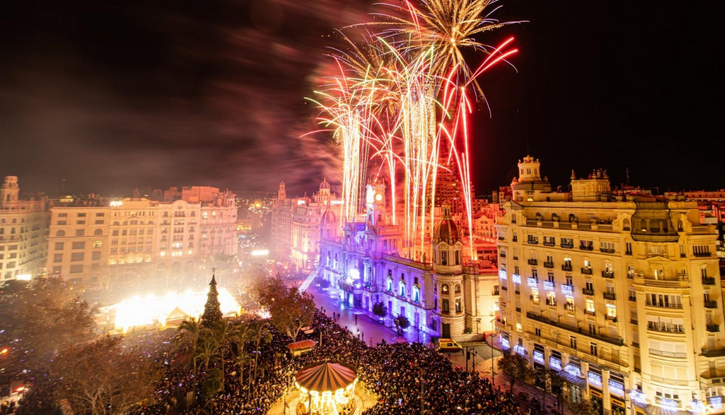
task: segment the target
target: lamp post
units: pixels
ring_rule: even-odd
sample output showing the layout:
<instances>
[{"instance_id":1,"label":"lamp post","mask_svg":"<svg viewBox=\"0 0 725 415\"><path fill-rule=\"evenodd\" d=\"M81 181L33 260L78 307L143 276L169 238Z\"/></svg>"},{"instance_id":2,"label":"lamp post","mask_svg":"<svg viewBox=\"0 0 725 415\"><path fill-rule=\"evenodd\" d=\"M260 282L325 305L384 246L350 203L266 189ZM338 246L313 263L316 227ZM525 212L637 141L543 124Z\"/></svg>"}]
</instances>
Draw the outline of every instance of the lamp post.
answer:
<instances>
[{"instance_id":1,"label":"lamp post","mask_svg":"<svg viewBox=\"0 0 725 415\"><path fill-rule=\"evenodd\" d=\"M493 333L488 337L491 339L491 343L488 343L488 338L486 342L488 344L491 349L491 358L492 378L492 386L495 386L495 375L494 354L494 349L492 343L493 343L493 339L497 336L497 333Z\"/></svg>"}]
</instances>

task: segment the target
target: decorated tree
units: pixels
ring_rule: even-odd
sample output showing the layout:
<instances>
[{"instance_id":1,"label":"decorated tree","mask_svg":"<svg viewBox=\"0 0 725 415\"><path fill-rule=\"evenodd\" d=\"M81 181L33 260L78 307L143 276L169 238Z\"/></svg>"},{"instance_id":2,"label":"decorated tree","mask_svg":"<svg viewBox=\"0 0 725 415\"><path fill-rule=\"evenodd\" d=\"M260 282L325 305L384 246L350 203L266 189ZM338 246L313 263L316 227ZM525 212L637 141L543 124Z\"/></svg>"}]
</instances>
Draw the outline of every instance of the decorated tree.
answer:
<instances>
[{"instance_id":1,"label":"decorated tree","mask_svg":"<svg viewBox=\"0 0 725 415\"><path fill-rule=\"evenodd\" d=\"M401 336L401 332L410 326L410 322L408 318L404 315L401 314L393 320L396 327L398 336Z\"/></svg>"},{"instance_id":2,"label":"decorated tree","mask_svg":"<svg viewBox=\"0 0 725 415\"><path fill-rule=\"evenodd\" d=\"M204 310L201 319L201 327L204 329L211 329L218 325L223 318L223 316L218 298L218 292L216 286L215 276L213 275L209 286L210 286Z\"/></svg>"},{"instance_id":3,"label":"decorated tree","mask_svg":"<svg viewBox=\"0 0 725 415\"><path fill-rule=\"evenodd\" d=\"M378 302L373 305L373 313L381 319L385 318L387 315L387 308L382 302Z\"/></svg>"}]
</instances>

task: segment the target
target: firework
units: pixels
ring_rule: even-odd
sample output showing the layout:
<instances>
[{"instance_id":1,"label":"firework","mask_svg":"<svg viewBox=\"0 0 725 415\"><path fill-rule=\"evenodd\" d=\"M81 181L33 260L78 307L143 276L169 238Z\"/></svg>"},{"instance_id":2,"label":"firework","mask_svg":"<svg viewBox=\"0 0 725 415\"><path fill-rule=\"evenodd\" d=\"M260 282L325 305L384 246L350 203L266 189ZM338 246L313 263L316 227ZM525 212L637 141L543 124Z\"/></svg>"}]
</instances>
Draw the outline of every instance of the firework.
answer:
<instances>
[{"instance_id":1,"label":"firework","mask_svg":"<svg viewBox=\"0 0 725 415\"><path fill-rule=\"evenodd\" d=\"M468 117L472 110L471 99L486 100L476 79L490 68L517 52L516 48L504 52L513 39L509 39L496 48L481 43L472 37L508 24L492 19L488 11L494 0L425 0L418 4L405 0L400 3L382 5L396 11L404 12L404 17L386 14L380 31L368 36L359 44L347 39L347 51L337 50L331 55L338 64L339 73L318 92L319 97L315 101L323 111L319 121L331 130L341 149L343 162L342 181L342 197L346 208L341 220L354 222L358 217L362 192L371 172L376 171L374 178L389 181L393 224L401 223L404 235L403 254L409 258L421 260L431 257L429 240L433 237L436 182L440 171L453 164L455 175L461 180L468 232L472 238L471 180ZM464 47L483 52L488 55L475 70L468 66L461 51ZM443 147L447 150L445 160L441 160ZM470 257L476 259L471 243Z\"/></svg>"}]
</instances>

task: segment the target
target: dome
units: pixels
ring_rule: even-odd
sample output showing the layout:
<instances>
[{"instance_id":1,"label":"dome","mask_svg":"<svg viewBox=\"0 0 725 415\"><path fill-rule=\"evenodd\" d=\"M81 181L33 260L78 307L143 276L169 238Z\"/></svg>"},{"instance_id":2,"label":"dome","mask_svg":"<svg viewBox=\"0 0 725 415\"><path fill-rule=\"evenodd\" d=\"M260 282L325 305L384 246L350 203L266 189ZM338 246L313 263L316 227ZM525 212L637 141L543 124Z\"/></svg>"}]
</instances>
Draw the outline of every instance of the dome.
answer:
<instances>
[{"instance_id":1,"label":"dome","mask_svg":"<svg viewBox=\"0 0 725 415\"><path fill-rule=\"evenodd\" d=\"M329 209L325 211L321 217L320 222L320 226L324 227L327 226L336 226L338 223L335 213L331 210L330 211Z\"/></svg>"},{"instance_id":2,"label":"dome","mask_svg":"<svg viewBox=\"0 0 725 415\"><path fill-rule=\"evenodd\" d=\"M457 226L452 219L442 219L439 223L436 232L436 237L437 241L442 242L447 242L450 246L454 244L460 240L458 231Z\"/></svg>"},{"instance_id":3,"label":"dome","mask_svg":"<svg viewBox=\"0 0 725 415\"><path fill-rule=\"evenodd\" d=\"M320 185L319 189L321 190L325 189L328 190L330 189L330 185L326 180L326 178L323 178L323 182Z\"/></svg>"},{"instance_id":4,"label":"dome","mask_svg":"<svg viewBox=\"0 0 725 415\"><path fill-rule=\"evenodd\" d=\"M435 237L438 242L445 242L452 245L459 241L460 241L460 236L456 225L450 214L450 206L446 205L442 206L443 213L443 217L436 227Z\"/></svg>"}]
</instances>

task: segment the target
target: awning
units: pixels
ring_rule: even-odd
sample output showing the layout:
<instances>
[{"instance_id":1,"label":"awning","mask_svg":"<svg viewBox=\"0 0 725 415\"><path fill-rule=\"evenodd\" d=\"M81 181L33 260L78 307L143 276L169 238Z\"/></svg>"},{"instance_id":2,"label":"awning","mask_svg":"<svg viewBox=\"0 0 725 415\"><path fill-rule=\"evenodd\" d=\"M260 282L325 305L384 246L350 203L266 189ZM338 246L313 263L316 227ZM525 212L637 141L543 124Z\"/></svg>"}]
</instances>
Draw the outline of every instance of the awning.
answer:
<instances>
[{"instance_id":1,"label":"awning","mask_svg":"<svg viewBox=\"0 0 725 415\"><path fill-rule=\"evenodd\" d=\"M586 380L577 376L572 374L565 371L559 371L558 373L566 382L582 387L586 387Z\"/></svg>"},{"instance_id":2,"label":"awning","mask_svg":"<svg viewBox=\"0 0 725 415\"><path fill-rule=\"evenodd\" d=\"M693 415L689 412L685 411L681 411L673 409L668 409L653 405L648 405L645 409L645 414L648 415Z\"/></svg>"},{"instance_id":3,"label":"awning","mask_svg":"<svg viewBox=\"0 0 725 415\"><path fill-rule=\"evenodd\" d=\"M288 344L288 349L293 350L306 349L314 347L316 344L316 342L312 340L304 340L300 341Z\"/></svg>"},{"instance_id":4,"label":"awning","mask_svg":"<svg viewBox=\"0 0 725 415\"><path fill-rule=\"evenodd\" d=\"M342 389L353 383L357 377L354 370L339 363L326 363L319 365L304 368L297 372L295 379L300 386L308 390L322 392L329 391L333 392L339 389Z\"/></svg>"}]
</instances>

